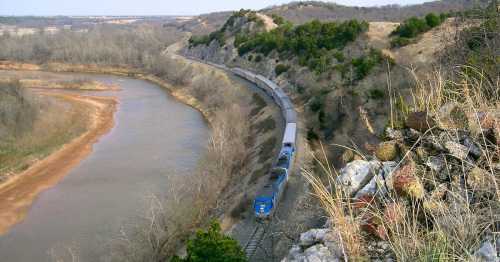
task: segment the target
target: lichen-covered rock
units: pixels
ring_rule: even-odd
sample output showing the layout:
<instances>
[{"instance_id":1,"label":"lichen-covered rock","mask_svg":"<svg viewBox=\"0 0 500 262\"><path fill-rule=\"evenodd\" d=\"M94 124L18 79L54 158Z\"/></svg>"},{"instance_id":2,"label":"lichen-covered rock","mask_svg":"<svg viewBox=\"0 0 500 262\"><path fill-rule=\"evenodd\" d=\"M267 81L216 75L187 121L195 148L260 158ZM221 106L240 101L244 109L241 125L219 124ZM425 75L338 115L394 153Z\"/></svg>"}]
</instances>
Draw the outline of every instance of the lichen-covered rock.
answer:
<instances>
[{"instance_id":1,"label":"lichen-covered rock","mask_svg":"<svg viewBox=\"0 0 500 262\"><path fill-rule=\"evenodd\" d=\"M456 142L452 141L448 141L445 143L445 147L451 155L461 160L465 160L467 158L469 151L467 147Z\"/></svg>"},{"instance_id":2,"label":"lichen-covered rock","mask_svg":"<svg viewBox=\"0 0 500 262\"><path fill-rule=\"evenodd\" d=\"M376 150L375 154L378 159L382 161L391 161L395 159L397 157L398 153L398 148L397 144L393 141L388 141L390 142L384 142L379 144Z\"/></svg>"},{"instance_id":3,"label":"lichen-covered rock","mask_svg":"<svg viewBox=\"0 0 500 262\"><path fill-rule=\"evenodd\" d=\"M400 140L404 138L403 132L399 130L388 127L385 131L386 137L392 140Z\"/></svg>"},{"instance_id":4,"label":"lichen-covered rock","mask_svg":"<svg viewBox=\"0 0 500 262\"><path fill-rule=\"evenodd\" d=\"M374 174L377 174L380 168L381 164L379 161L375 161L355 160L355 161L348 163L345 167L340 170L340 175L337 180L339 184L341 184L348 194L354 195L368 183L373 178Z\"/></svg>"},{"instance_id":5,"label":"lichen-covered rock","mask_svg":"<svg viewBox=\"0 0 500 262\"><path fill-rule=\"evenodd\" d=\"M378 238L383 240L387 240L388 236L388 233L386 228L383 224L382 219L379 217L368 214L365 214L361 223L361 229L366 232Z\"/></svg>"},{"instance_id":6,"label":"lichen-covered rock","mask_svg":"<svg viewBox=\"0 0 500 262\"><path fill-rule=\"evenodd\" d=\"M343 163L346 164L350 162L355 159L354 158L355 154L354 151L348 149L346 150L345 150L341 157Z\"/></svg>"},{"instance_id":7,"label":"lichen-covered rock","mask_svg":"<svg viewBox=\"0 0 500 262\"><path fill-rule=\"evenodd\" d=\"M424 197L425 192L422 184L420 180L416 175L416 169L414 163L408 163L396 170L393 175L392 180L392 186L395 192L400 196L409 197L415 199L420 199Z\"/></svg>"},{"instance_id":8,"label":"lichen-covered rock","mask_svg":"<svg viewBox=\"0 0 500 262\"><path fill-rule=\"evenodd\" d=\"M439 128L447 130L454 129L467 129L467 118L465 113L458 104L453 102L449 102L442 106L439 110L437 114L438 119L437 123Z\"/></svg>"},{"instance_id":9,"label":"lichen-covered rock","mask_svg":"<svg viewBox=\"0 0 500 262\"><path fill-rule=\"evenodd\" d=\"M466 178L467 185L472 189L475 190L483 191L487 191L493 188L494 184L493 178L490 174L490 173L485 170L478 167L474 167L474 168L470 170Z\"/></svg>"},{"instance_id":10,"label":"lichen-covered rock","mask_svg":"<svg viewBox=\"0 0 500 262\"><path fill-rule=\"evenodd\" d=\"M406 126L413 129L417 130L421 132L424 132L431 128L435 126L435 123L433 119L429 116L427 112L413 112L408 115L408 116L406 120Z\"/></svg>"}]
</instances>

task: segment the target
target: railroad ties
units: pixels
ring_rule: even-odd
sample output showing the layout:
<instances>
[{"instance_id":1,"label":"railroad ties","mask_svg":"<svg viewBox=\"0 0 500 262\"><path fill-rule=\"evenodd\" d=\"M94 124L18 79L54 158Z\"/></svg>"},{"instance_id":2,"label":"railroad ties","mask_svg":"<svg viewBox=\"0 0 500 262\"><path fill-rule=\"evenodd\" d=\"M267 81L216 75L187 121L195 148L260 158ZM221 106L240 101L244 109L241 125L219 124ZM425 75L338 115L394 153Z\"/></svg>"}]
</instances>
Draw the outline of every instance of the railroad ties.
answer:
<instances>
[{"instance_id":1,"label":"railroad ties","mask_svg":"<svg viewBox=\"0 0 500 262\"><path fill-rule=\"evenodd\" d=\"M255 228L253 232L245 246L244 250L246 255L249 260L252 258L258 248L259 248L262 241L265 235L267 228L267 224L265 223L259 223Z\"/></svg>"}]
</instances>

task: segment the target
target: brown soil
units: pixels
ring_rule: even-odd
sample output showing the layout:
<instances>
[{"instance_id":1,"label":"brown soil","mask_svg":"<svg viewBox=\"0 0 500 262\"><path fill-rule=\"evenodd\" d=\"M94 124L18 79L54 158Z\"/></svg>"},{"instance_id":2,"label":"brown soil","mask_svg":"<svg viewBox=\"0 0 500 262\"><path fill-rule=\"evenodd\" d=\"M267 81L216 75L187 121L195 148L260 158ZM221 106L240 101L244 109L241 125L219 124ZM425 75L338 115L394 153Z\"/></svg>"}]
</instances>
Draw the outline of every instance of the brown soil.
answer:
<instances>
[{"instance_id":1,"label":"brown soil","mask_svg":"<svg viewBox=\"0 0 500 262\"><path fill-rule=\"evenodd\" d=\"M113 115L116 110L117 98L108 98L85 96L70 94L42 93L46 95L56 96L75 103L84 103L94 109L94 113L90 115L91 121L87 132L86 132L46 158L38 162L22 173L17 175L0 185L0 234L4 233L12 226L22 220L25 216L31 205L39 193L57 184L74 167L84 158L90 154L92 150L92 145L97 142L100 137L105 134L113 127L114 123Z\"/></svg>"}]
</instances>

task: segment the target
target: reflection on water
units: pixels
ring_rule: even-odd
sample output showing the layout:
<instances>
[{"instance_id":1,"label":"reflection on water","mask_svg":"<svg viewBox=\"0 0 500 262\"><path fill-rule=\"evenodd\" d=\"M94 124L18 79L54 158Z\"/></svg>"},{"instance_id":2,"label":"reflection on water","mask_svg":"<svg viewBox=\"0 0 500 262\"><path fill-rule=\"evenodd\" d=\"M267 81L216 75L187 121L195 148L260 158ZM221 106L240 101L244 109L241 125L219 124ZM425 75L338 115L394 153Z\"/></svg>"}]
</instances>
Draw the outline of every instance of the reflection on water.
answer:
<instances>
[{"instance_id":1,"label":"reflection on water","mask_svg":"<svg viewBox=\"0 0 500 262\"><path fill-rule=\"evenodd\" d=\"M204 151L208 135L208 128L201 115L193 109L176 101L159 87L145 81L111 76L89 75L85 77L105 82L118 84L122 90L118 92L94 92L94 94L118 96L120 103L115 118L116 126L94 146L92 154L84 160L56 186L42 193L34 203L25 220L15 226L5 235L0 237L0 262L49 261L48 253L52 246L69 246L79 254L81 261L97 261L102 259L102 255L110 239L118 233L119 228L135 217L139 216L144 208L146 197L151 194L161 195L167 191L169 176L189 173L194 167Z\"/></svg>"}]
</instances>

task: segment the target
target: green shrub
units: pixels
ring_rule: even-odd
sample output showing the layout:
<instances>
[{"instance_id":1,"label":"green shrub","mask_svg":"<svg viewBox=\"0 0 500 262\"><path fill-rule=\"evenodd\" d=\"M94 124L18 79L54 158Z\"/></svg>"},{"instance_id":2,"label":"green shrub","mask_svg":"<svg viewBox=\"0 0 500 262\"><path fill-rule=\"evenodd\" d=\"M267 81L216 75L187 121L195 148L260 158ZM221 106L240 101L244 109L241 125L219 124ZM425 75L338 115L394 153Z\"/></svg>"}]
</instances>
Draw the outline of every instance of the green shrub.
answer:
<instances>
[{"instance_id":1,"label":"green shrub","mask_svg":"<svg viewBox=\"0 0 500 262\"><path fill-rule=\"evenodd\" d=\"M372 70L374 67L380 64L384 61L385 57L380 50L372 49L371 49L368 55L364 55L358 58L353 59L351 63L352 63L353 69L354 67L355 77L354 75L355 80L360 80L367 76Z\"/></svg>"},{"instance_id":2,"label":"green shrub","mask_svg":"<svg viewBox=\"0 0 500 262\"><path fill-rule=\"evenodd\" d=\"M431 28L435 27L441 24L442 20L443 21L440 16L437 16L437 15L433 13L430 13L426 15L425 18L427 25Z\"/></svg>"},{"instance_id":3,"label":"green shrub","mask_svg":"<svg viewBox=\"0 0 500 262\"><path fill-rule=\"evenodd\" d=\"M391 40L391 47L400 47L408 45L413 41L409 38L403 37L396 37Z\"/></svg>"},{"instance_id":4,"label":"green shrub","mask_svg":"<svg viewBox=\"0 0 500 262\"><path fill-rule=\"evenodd\" d=\"M188 241L187 248L187 254L186 258L182 259L176 256L170 261L175 262L203 262L208 261L233 262L243 262L247 261L245 254L243 250L236 240L228 236L223 235L221 232L221 228L219 222L213 221L207 231L200 230L196 233L196 237Z\"/></svg>"},{"instance_id":5,"label":"green shrub","mask_svg":"<svg viewBox=\"0 0 500 262\"><path fill-rule=\"evenodd\" d=\"M274 14L271 15L271 16L273 20L274 23L279 26L279 25L283 25L285 23L285 19L282 17L278 15Z\"/></svg>"},{"instance_id":6,"label":"green shrub","mask_svg":"<svg viewBox=\"0 0 500 262\"><path fill-rule=\"evenodd\" d=\"M293 55L299 56L304 60L314 59L320 57L321 50L343 49L346 44L353 41L362 33L368 30L368 23L355 20L347 21L342 23L330 22L321 23L318 19L304 24L293 27L290 23L286 22L282 24L277 28L269 32L263 32L256 35L239 46L238 51L241 56L252 51L266 55L275 50L282 56Z\"/></svg>"},{"instance_id":7,"label":"green shrub","mask_svg":"<svg viewBox=\"0 0 500 262\"><path fill-rule=\"evenodd\" d=\"M385 92L383 90L379 89L372 89L368 91L368 97L371 99L383 99L385 96Z\"/></svg>"},{"instance_id":8,"label":"green shrub","mask_svg":"<svg viewBox=\"0 0 500 262\"><path fill-rule=\"evenodd\" d=\"M283 73L287 72L290 68L290 66L289 65L279 64L275 66L275 72L277 76L281 75Z\"/></svg>"},{"instance_id":9,"label":"green shrub","mask_svg":"<svg viewBox=\"0 0 500 262\"><path fill-rule=\"evenodd\" d=\"M421 34L424 33L433 28L440 25L449 16L446 14L440 14L439 16L433 13L429 13L422 19L416 17L412 17L406 20L395 29L390 35L395 37L391 42L391 47L398 47L407 45L411 43L411 39L416 37Z\"/></svg>"}]
</instances>

